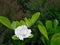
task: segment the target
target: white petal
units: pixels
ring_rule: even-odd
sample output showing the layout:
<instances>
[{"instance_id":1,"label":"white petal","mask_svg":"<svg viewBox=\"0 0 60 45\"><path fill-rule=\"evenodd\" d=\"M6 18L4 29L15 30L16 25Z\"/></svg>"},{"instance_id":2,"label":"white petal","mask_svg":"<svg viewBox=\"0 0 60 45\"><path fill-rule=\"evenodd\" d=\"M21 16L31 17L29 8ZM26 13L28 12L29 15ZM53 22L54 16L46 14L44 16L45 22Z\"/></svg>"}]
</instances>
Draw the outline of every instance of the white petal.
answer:
<instances>
[{"instance_id":1,"label":"white petal","mask_svg":"<svg viewBox=\"0 0 60 45\"><path fill-rule=\"evenodd\" d=\"M19 39L22 40L25 38L23 36L19 36Z\"/></svg>"},{"instance_id":2,"label":"white petal","mask_svg":"<svg viewBox=\"0 0 60 45\"><path fill-rule=\"evenodd\" d=\"M27 33L31 33L31 29L29 29L28 28Z\"/></svg>"},{"instance_id":3,"label":"white petal","mask_svg":"<svg viewBox=\"0 0 60 45\"><path fill-rule=\"evenodd\" d=\"M23 39L28 37L31 36L31 29L28 29L26 25L24 25L17 27L15 30L15 34L20 40L24 40Z\"/></svg>"},{"instance_id":4,"label":"white petal","mask_svg":"<svg viewBox=\"0 0 60 45\"><path fill-rule=\"evenodd\" d=\"M26 25L23 25L21 30L25 30L28 29Z\"/></svg>"},{"instance_id":5,"label":"white petal","mask_svg":"<svg viewBox=\"0 0 60 45\"><path fill-rule=\"evenodd\" d=\"M21 25L23 26L19 26L14 30L18 30L27 29L27 26L25 25Z\"/></svg>"},{"instance_id":6,"label":"white petal","mask_svg":"<svg viewBox=\"0 0 60 45\"><path fill-rule=\"evenodd\" d=\"M27 35L26 33L25 38L29 37L30 35L31 37L31 29L30 29L28 30L27 31Z\"/></svg>"}]
</instances>

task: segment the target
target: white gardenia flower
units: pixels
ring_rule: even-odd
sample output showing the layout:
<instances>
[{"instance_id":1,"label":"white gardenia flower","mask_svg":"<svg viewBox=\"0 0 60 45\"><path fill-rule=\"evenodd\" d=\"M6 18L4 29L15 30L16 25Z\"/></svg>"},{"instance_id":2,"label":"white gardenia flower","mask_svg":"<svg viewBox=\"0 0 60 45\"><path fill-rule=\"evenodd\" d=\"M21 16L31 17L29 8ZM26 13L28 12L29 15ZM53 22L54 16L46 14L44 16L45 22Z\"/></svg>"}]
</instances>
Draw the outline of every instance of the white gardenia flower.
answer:
<instances>
[{"instance_id":1,"label":"white gardenia flower","mask_svg":"<svg viewBox=\"0 0 60 45\"><path fill-rule=\"evenodd\" d=\"M28 29L26 25L24 25L17 27L15 30L15 34L20 40L24 40L23 39L28 37L31 36L31 29Z\"/></svg>"}]
</instances>

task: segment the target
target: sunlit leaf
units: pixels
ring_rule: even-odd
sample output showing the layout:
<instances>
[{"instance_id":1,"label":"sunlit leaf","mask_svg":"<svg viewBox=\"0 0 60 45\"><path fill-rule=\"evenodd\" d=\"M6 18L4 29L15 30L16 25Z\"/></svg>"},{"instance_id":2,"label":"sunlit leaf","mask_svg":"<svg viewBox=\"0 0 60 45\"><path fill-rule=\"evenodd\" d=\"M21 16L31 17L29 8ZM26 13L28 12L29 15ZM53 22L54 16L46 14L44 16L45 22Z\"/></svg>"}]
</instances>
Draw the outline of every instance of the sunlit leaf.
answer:
<instances>
[{"instance_id":1,"label":"sunlit leaf","mask_svg":"<svg viewBox=\"0 0 60 45\"><path fill-rule=\"evenodd\" d=\"M41 33L41 35L42 33L44 37L48 40L50 40L48 38L48 34L46 29L42 23L43 22L39 22L42 24L38 24L38 28Z\"/></svg>"},{"instance_id":2,"label":"sunlit leaf","mask_svg":"<svg viewBox=\"0 0 60 45\"><path fill-rule=\"evenodd\" d=\"M30 27L36 22L40 15L40 12L36 12L38 13L34 13L31 18L32 19L28 18L27 20L26 16L24 19L27 26Z\"/></svg>"},{"instance_id":3,"label":"sunlit leaf","mask_svg":"<svg viewBox=\"0 0 60 45\"><path fill-rule=\"evenodd\" d=\"M40 12L35 13L33 14L31 19L30 21L31 25L30 23L31 26L30 27L36 22L40 15Z\"/></svg>"},{"instance_id":4,"label":"sunlit leaf","mask_svg":"<svg viewBox=\"0 0 60 45\"><path fill-rule=\"evenodd\" d=\"M30 19L27 19L26 16L24 19L27 26L28 27L30 27L30 22L31 24Z\"/></svg>"},{"instance_id":5,"label":"sunlit leaf","mask_svg":"<svg viewBox=\"0 0 60 45\"><path fill-rule=\"evenodd\" d=\"M20 22L19 21L15 21L16 23L16 27L20 26Z\"/></svg>"},{"instance_id":6,"label":"sunlit leaf","mask_svg":"<svg viewBox=\"0 0 60 45\"><path fill-rule=\"evenodd\" d=\"M20 22L18 21L13 21L11 25L12 27L12 29L14 29L19 26L20 26Z\"/></svg>"},{"instance_id":7,"label":"sunlit leaf","mask_svg":"<svg viewBox=\"0 0 60 45\"><path fill-rule=\"evenodd\" d=\"M14 34L12 37L13 40L19 40L19 38L17 38Z\"/></svg>"},{"instance_id":8,"label":"sunlit leaf","mask_svg":"<svg viewBox=\"0 0 60 45\"><path fill-rule=\"evenodd\" d=\"M7 27L11 29L11 23L9 19L3 16L0 16L0 23L1 23Z\"/></svg>"},{"instance_id":9,"label":"sunlit leaf","mask_svg":"<svg viewBox=\"0 0 60 45\"><path fill-rule=\"evenodd\" d=\"M20 26L23 25L25 25L25 21L21 20L20 22Z\"/></svg>"},{"instance_id":10,"label":"sunlit leaf","mask_svg":"<svg viewBox=\"0 0 60 45\"><path fill-rule=\"evenodd\" d=\"M14 29L16 28L16 22L14 20L11 25L11 28Z\"/></svg>"}]
</instances>

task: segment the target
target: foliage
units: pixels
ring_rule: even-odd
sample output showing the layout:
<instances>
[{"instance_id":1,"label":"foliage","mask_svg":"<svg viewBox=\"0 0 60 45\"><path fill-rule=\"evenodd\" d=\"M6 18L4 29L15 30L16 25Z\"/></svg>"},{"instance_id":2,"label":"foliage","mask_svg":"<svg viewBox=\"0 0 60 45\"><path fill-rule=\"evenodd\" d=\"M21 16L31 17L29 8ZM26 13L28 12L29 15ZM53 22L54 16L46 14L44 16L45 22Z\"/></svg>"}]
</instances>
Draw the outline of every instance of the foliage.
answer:
<instances>
[{"instance_id":1,"label":"foliage","mask_svg":"<svg viewBox=\"0 0 60 45\"><path fill-rule=\"evenodd\" d=\"M1 23L6 26L6 27L11 28L11 23L9 19L5 17L1 16L0 17L0 23Z\"/></svg>"},{"instance_id":2,"label":"foliage","mask_svg":"<svg viewBox=\"0 0 60 45\"><path fill-rule=\"evenodd\" d=\"M60 32L60 26L59 25L60 25L60 0L9 0L7 1L7 0L1 0L0 2L2 3L0 3L0 15L2 15L8 17L10 20L9 22L11 23L11 27L9 26L10 24L8 24L7 22L4 21L5 23L0 22L0 23L2 23L2 24L0 24L0 37L1 37L0 39L0 42L2 42L1 45L2 45L2 43L4 43L4 45L15 45L15 44L17 45L15 42L17 42L18 43L22 41L19 41L19 40L16 41L15 40L13 42L10 37L13 37L9 35L14 35L12 33L14 33L14 32L12 32L14 28L15 29L16 27L20 26L20 25L25 24L26 21L26 25L28 25L29 28L31 28L33 32L32 33L34 34L34 37L32 39L26 39L26 41L23 41L24 42L24 45L35 45L36 43L37 45L49 45L48 43L50 43L50 40L53 34L54 35L55 33L59 33ZM33 13L34 13L38 11L41 12L41 16L39 17L39 20L41 20L43 24L43 26L45 27L45 29L48 30L46 31L48 34L49 41L46 40L46 37L44 36L46 34L42 35L42 33L40 32L40 30L37 29L37 22L38 20L36 21L36 23L35 22L33 26L29 27L30 26L30 21L27 21L27 20L30 20L31 18L24 18L24 19L23 18L25 15L26 17L31 17ZM56 20L53 19L57 19L58 20L58 22L55 22ZM13 21L13 20L19 20L19 21ZM2 24L6 25L6 27L4 26ZM29 22L29 26L27 22ZM13 22L10 22L10 21L13 21ZM1 41L1 39L4 39ZM22 21L21 19L23 19ZM6 22L7 24L5 24ZM33 23L31 23L32 25ZM5 28L8 27L8 28ZM58 23L56 24L56 23ZM10 28L8 29L8 28ZM4 37L2 38L2 37ZM55 28L56 27L56 28ZM12 29L12 30L11 30ZM44 30L45 31L45 30ZM7 34L6 34L7 33ZM41 38L41 39L40 39ZM15 42L14 42L15 41ZM57 41L58 42L58 41ZM42 42L43 42L43 43ZM12 44L13 43L13 44Z\"/></svg>"},{"instance_id":3,"label":"foliage","mask_svg":"<svg viewBox=\"0 0 60 45\"><path fill-rule=\"evenodd\" d=\"M57 33L53 35L51 39L50 45L60 45L60 33Z\"/></svg>"},{"instance_id":4,"label":"foliage","mask_svg":"<svg viewBox=\"0 0 60 45\"><path fill-rule=\"evenodd\" d=\"M16 30L14 29L17 28L19 26L24 25L28 25L26 26L30 28L35 22L36 22L40 15L40 12L38 12L32 15L31 19L29 18L30 19L24 18L24 20L17 21L13 21L12 24L9 19L3 16L0 16L0 22L4 25L10 29ZM20 40L14 35L13 34L12 39L16 41L16 40ZM15 44L20 45L22 45L22 43L18 43L21 41L19 41ZM33 36L33 34L29 37L27 38L32 38Z\"/></svg>"},{"instance_id":5,"label":"foliage","mask_svg":"<svg viewBox=\"0 0 60 45\"><path fill-rule=\"evenodd\" d=\"M39 21L38 28L43 35L42 37L41 35L41 39L44 44L45 45L60 45L59 41L60 43L60 30L59 32L60 29L57 29L59 27L60 28L60 26L58 26L59 22L58 24L58 20L55 19L53 22L51 20L47 20L45 25L47 26L45 28L44 25L40 22ZM49 40L47 40L48 36L49 38ZM46 38L47 39L45 39L45 38Z\"/></svg>"},{"instance_id":6,"label":"foliage","mask_svg":"<svg viewBox=\"0 0 60 45\"><path fill-rule=\"evenodd\" d=\"M42 23L43 22L39 22L38 26L39 30L44 36L48 41L49 39L48 38L48 34L46 30L46 29Z\"/></svg>"},{"instance_id":7,"label":"foliage","mask_svg":"<svg viewBox=\"0 0 60 45\"><path fill-rule=\"evenodd\" d=\"M28 27L30 27L35 23L38 18L39 18L40 14L39 12L35 13L31 18L32 19L29 19L25 18L25 21Z\"/></svg>"}]
</instances>

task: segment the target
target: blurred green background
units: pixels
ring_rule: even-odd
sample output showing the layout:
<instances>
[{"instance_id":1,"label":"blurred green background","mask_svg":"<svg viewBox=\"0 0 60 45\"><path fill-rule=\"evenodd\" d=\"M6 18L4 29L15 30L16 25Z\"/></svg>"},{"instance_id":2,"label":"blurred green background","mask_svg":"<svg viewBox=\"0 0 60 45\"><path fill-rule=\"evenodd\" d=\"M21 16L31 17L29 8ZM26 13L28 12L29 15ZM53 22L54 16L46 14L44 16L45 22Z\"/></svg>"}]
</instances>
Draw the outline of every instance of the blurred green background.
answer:
<instances>
[{"instance_id":1,"label":"blurred green background","mask_svg":"<svg viewBox=\"0 0 60 45\"><path fill-rule=\"evenodd\" d=\"M41 14L40 18L38 19L41 20L44 24L46 21L47 20L52 20L56 19L59 20L60 23L60 0L0 0L0 16L5 16L11 20L9 21L19 20L23 19L25 17L31 17L33 13L38 12L42 13ZM14 31L12 30L10 30L4 26L5 25L0 24L0 45L17 45L15 43L11 38L14 33ZM43 45L43 44L40 40L40 36L42 36L38 34L40 34L37 28L36 27L37 24L36 24L32 27L31 27L33 31L33 32L35 35L36 36L32 39L26 39L29 41L23 44L26 45L35 45L35 44L39 45ZM33 28L34 28L34 29L33 30ZM36 29L35 30L35 28L36 28Z\"/></svg>"}]
</instances>

